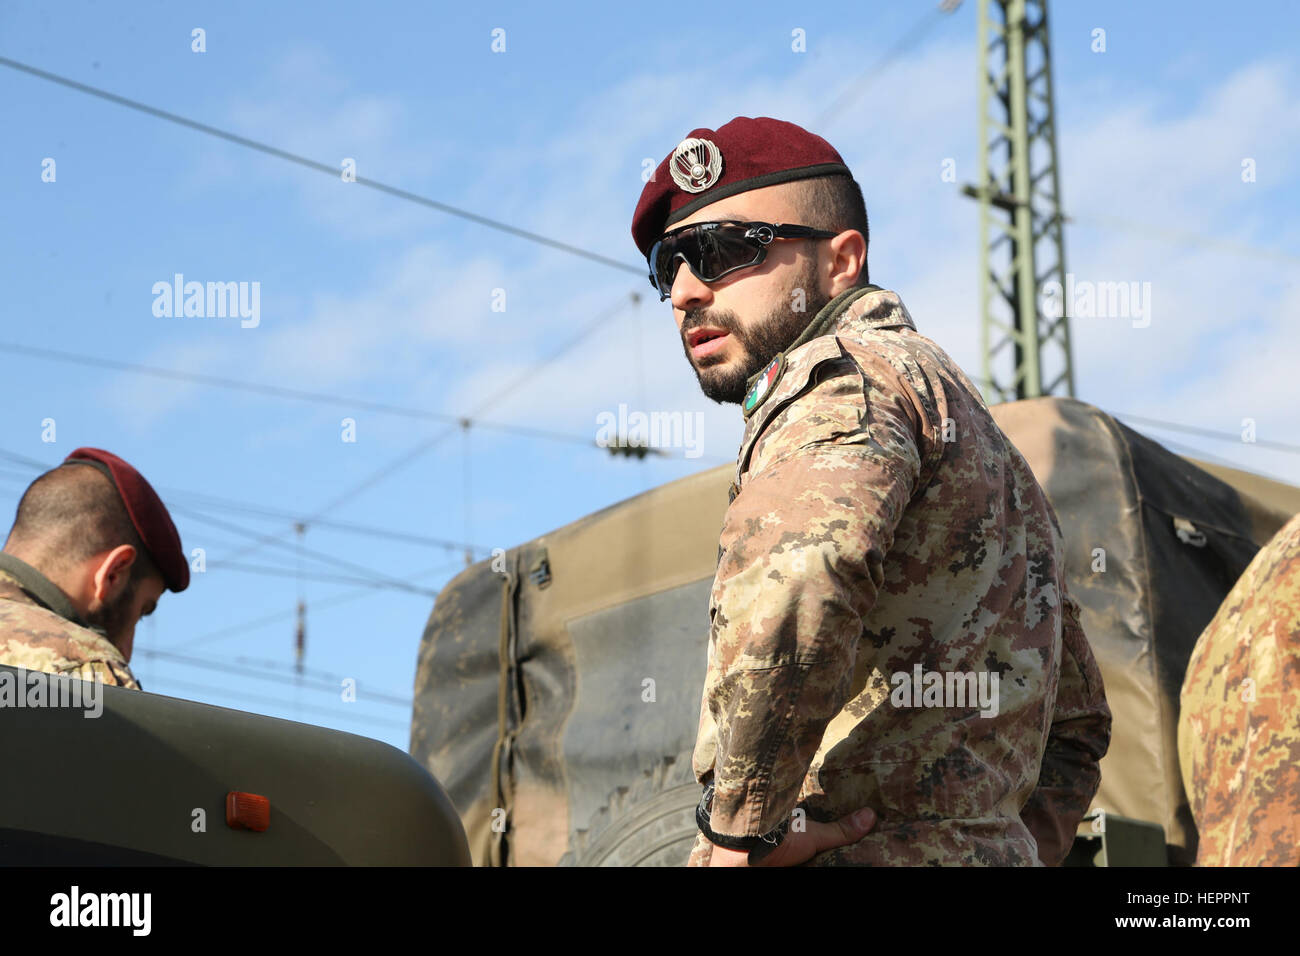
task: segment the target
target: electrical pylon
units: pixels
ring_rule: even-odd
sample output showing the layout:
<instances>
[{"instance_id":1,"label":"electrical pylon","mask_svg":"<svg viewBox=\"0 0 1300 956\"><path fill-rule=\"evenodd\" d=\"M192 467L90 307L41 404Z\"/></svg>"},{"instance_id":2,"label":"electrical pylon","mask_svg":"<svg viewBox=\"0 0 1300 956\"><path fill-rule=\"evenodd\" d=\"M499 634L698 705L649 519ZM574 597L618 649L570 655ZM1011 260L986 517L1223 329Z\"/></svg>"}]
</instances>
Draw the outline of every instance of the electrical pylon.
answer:
<instances>
[{"instance_id":1,"label":"electrical pylon","mask_svg":"<svg viewBox=\"0 0 1300 956\"><path fill-rule=\"evenodd\" d=\"M1047 395L1074 396L1069 328L1063 227L1060 197L1047 10L1047 0L980 0L978 17L979 69L978 99L980 148L979 184L963 190L980 202L981 242L980 271L984 398L990 403Z\"/></svg>"}]
</instances>

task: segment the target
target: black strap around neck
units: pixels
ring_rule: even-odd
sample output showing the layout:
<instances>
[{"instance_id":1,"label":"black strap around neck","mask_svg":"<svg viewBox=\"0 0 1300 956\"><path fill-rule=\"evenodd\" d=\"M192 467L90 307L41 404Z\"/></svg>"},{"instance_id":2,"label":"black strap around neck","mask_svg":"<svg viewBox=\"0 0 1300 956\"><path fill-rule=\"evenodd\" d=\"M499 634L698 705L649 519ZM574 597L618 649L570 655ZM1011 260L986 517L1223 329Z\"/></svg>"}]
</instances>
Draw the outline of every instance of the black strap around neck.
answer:
<instances>
[{"instance_id":1,"label":"black strap around neck","mask_svg":"<svg viewBox=\"0 0 1300 956\"><path fill-rule=\"evenodd\" d=\"M11 554L0 551L0 570L12 575L19 583L20 587L42 606L64 618L82 627L88 627L66 594L37 569Z\"/></svg>"}]
</instances>

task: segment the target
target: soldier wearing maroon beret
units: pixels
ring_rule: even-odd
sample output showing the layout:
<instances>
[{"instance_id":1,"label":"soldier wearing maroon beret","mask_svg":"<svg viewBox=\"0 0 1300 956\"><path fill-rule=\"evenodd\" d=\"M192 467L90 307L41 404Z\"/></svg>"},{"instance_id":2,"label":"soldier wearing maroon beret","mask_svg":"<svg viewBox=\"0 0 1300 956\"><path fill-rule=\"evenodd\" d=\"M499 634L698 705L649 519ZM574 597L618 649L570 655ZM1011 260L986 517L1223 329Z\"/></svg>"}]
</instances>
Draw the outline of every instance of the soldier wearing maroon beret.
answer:
<instances>
[{"instance_id":1,"label":"soldier wearing maroon beret","mask_svg":"<svg viewBox=\"0 0 1300 956\"><path fill-rule=\"evenodd\" d=\"M164 589L181 592L189 585L189 567L172 519L154 489L132 466L111 453L95 448L78 448L58 467L37 478L24 493L0 558L0 664L141 689L129 666L138 619L152 613Z\"/></svg>"},{"instance_id":2,"label":"soldier wearing maroon beret","mask_svg":"<svg viewBox=\"0 0 1300 956\"><path fill-rule=\"evenodd\" d=\"M693 766L702 789L691 865L1056 865L1062 861L1099 783L1098 762L1108 748L1111 718L1099 673L1066 586L1060 524L1025 460L997 427L974 386L937 344L920 334L898 294L867 281L868 222L860 188L831 144L792 123L742 116L716 129L695 129L660 163L636 207L631 231L661 298L670 301L683 348L706 396L740 406L746 422L710 600L709 655Z\"/></svg>"}]
</instances>

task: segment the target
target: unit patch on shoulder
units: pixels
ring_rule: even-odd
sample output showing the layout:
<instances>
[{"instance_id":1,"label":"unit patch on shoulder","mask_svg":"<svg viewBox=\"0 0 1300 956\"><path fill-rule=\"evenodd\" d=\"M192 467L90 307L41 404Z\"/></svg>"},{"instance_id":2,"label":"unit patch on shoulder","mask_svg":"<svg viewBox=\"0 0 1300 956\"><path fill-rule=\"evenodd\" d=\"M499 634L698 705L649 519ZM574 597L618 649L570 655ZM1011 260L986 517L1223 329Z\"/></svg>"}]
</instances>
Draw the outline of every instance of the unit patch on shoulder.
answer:
<instances>
[{"instance_id":1,"label":"unit patch on shoulder","mask_svg":"<svg viewBox=\"0 0 1300 956\"><path fill-rule=\"evenodd\" d=\"M743 408L744 417L748 418L753 412L774 389L785 367L785 353L778 353L769 365L762 371L744 399Z\"/></svg>"}]
</instances>

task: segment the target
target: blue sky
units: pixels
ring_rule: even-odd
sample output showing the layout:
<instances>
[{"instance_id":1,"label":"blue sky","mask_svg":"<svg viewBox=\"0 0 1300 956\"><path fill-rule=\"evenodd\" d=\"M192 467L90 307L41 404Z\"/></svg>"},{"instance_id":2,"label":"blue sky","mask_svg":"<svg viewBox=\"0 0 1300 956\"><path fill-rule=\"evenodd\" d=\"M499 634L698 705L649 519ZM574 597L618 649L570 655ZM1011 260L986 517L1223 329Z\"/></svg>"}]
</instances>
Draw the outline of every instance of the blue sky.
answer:
<instances>
[{"instance_id":1,"label":"blue sky","mask_svg":"<svg viewBox=\"0 0 1300 956\"><path fill-rule=\"evenodd\" d=\"M682 355L670 313L640 276L522 240L0 66L5 109L1 342L337 397L338 402L302 401L0 350L0 509L9 513L28 480L81 444L107 447L136 464L173 505L186 548L204 547L211 568L140 627L134 666L148 690L332 726L406 746L415 656L433 594L464 562L458 549L309 523L304 547L364 570L304 557L301 586L291 523L304 516L473 546L480 558L666 481L731 460L742 429L738 411L703 399ZM656 163L692 128L765 114L804 124L836 145L863 185L871 218L871 277L899 292L920 326L974 376L979 370L976 207L957 190L976 176L976 4L967 0L833 115L826 114L930 8L930 3L846 4L790 12L789 4L605 5L6 3L0 6L0 55L335 166L351 156L360 175L641 266L628 232L646 158ZM1255 3L1247 14L1212 3L1094 3L1052 7L1060 157L1070 271L1087 280L1151 282L1152 324L1080 319L1074 325L1077 396L1107 409L1233 434L1251 417L1261 439L1300 444L1293 410L1300 338L1291 328L1300 310L1300 74L1293 49L1300 15L1291 3ZM629 408L703 414L702 456L621 461L593 447L599 414ZM153 285L180 272L189 280L259 282L261 322L155 316ZM1234 442L1152 431L1174 445L1300 484L1298 456ZM377 412L365 402L460 416L486 403L484 422L555 433L548 439ZM301 587L308 607L307 682L292 682L293 610ZM360 702L344 705L329 687L345 676L360 681ZM588 337L551 364L537 364L601 315ZM206 53L191 52L192 28L206 30ZM428 593L358 585L398 580ZM357 442L341 441L343 418L355 418ZM56 182L41 182L43 159L56 160ZM1240 180L1245 157L1256 160L1256 182ZM946 158L956 161L957 184L940 179ZM1092 52L1093 29L1106 30L1106 52ZM794 29L806 31L806 53L790 49ZM493 29L505 30L505 52L491 51ZM44 419L54 419L56 441L42 441ZM275 539L246 554L249 536Z\"/></svg>"}]
</instances>

